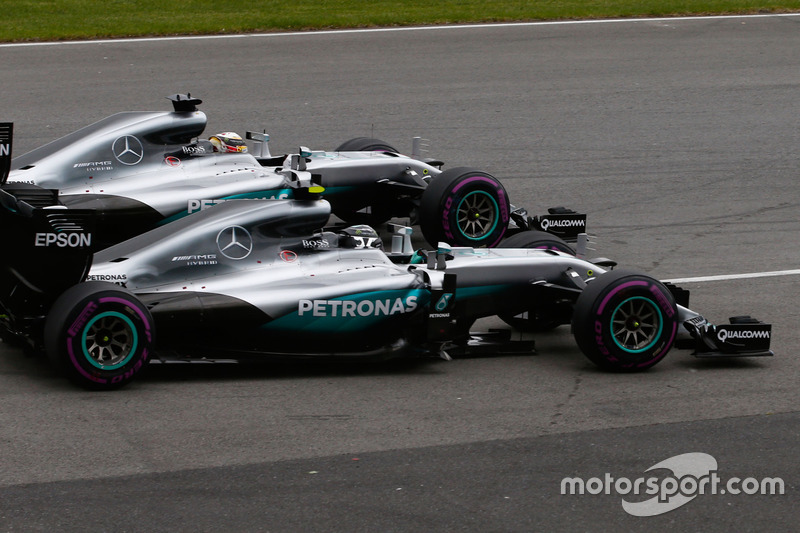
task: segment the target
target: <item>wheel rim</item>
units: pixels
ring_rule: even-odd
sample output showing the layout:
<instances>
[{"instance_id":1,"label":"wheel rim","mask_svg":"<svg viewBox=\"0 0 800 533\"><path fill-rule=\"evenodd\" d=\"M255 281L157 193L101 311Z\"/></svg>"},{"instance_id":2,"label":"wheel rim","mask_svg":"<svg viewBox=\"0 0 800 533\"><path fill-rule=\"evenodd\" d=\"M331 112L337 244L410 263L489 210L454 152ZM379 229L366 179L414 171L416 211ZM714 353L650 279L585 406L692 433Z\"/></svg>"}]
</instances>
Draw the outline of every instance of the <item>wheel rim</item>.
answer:
<instances>
[{"instance_id":1,"label":"wheel rim","mask_svg":"<svg viewBox=\"0 0 800 533\"><path fill-rule=\"evenodd\" d=\"M478 240L488 235L492 234L497 225L499 208L497 203L491 195L483 191L475 191L466 195L461 201L458 206L457 213L457 221L460 232L469 239L474 240Z\"/></svg>"},{"instance_id":2,"label":"wheel rim","mask_svg":"<svg viewBox=\"0 0 800 533\"><path fill-rule=\"evenodd\" d=\"M132 321L126 316L118 312L104 312L91 319L83 330L82 341L83 353L87 360L94 366L103 370L113 370L124 366L135 354L138 343L138 337L136 329Z\"/></svg>"},{"instance_id":3,"label":"wheel rim","mask_svg":"<svg viewBox=\"0 0 800 533\"><path fill-rule=\"evenodd\" d=\"M618 347L629 353L641 353L651 348L660 338L663 326L663 321L660 309L649 299L642 297L633 297L625 300L613 311L611 323L611 335Z\"/></svg>"}]
</instances>

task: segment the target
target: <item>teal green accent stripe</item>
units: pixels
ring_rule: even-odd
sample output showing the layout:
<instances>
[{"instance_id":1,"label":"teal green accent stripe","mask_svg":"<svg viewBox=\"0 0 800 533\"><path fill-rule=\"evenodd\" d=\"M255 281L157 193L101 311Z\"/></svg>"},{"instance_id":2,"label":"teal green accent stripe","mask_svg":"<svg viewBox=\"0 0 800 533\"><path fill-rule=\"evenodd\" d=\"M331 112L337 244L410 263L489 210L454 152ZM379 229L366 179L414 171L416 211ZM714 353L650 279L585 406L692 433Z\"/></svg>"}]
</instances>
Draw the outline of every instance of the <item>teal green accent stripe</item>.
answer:
<instances>
[{"instance_id":1,"label":"teal green accent stripe","mask_svg":"<svg viewBox=\"0 0 800 533\"><path fill-rule=\"evenodd\" d=\"M294 189L275 189L273 190L259 191L226 196L218 199L222 200L245 199L279 199L283 198L290 199L294 197ZM187 209L174 214L160 221L157 225L164 225L184 217L190 214Z\"/></svg>"},{"instance_id":2,"label":"teal green accent stripe","mask_svg":"<svg viewBox=\"0 0 800 533\"><path fill-rule=\"evenodd\" d=\"M430 291L422 289L377 291L340 297L328 300L301 300L296 310L261 326L264 331L281 331L329 333L327 332L350 333L368 330L406 312L416 311L430 303ZM505 284L499 285L458 288L455 295L456 304L474 298L498 294L516 287L516 285ZM404 308L400 311L398 304Z\"/></svg>"},{"instance_id":3,"label":"teal green accent stripe","mask_svg":"<svg viewBox=\"0 0 800 533\"><path fill-rule=\"evenodd\" d=\"M224 199L289 199L294 197L294 189L275 189L275 190L256 192L244 193L236 195L230 195L223 198Z\"/></svg>"},{"instance_id":4,"label":"teal green accent stripe","mask_svg":"<svg viewBox=\"0 0 800 533\"><path fill-rule=\"evenodd\" d=\"M225 196L219 199L225 200L236 199L282 199L282 197L286 199L293 199L295 195L295 189L291 188L286 188L282 189L277 189L261 191ZM326 188L322 196L336 196L349 193L358 187L353 186L336 187ZM163 219L156 225L161 226L182 218L190 214L188 208Z\"/></svg>"},{"instance_id":5,"label":"teal green accent stripe","mask_svg":"<svg viewBox=\"0 0 800 533\"><path fill-rule=\"evenodd\" d=\"M500 285L481 286L471 287L459 287L456 291L456 302L462 301L468 299L489 295L500 293L512 289L516 289L519 285L505 284Z\"/></svg>"},{"instance_id":6,"label":"teal green accent stripe","mask_svg":"<svg viewBox=\"0 0 800 533\"><path fill-rule=\"evenodd\" d=\"M430 299L429 291L421 289L404 290L400 289L362 293L325 300L301 300L296 311L290 313L262 326L262 330L271 331L321 332L352 333L366 330L406 313L414 312L427 305Z\"/></svg>"}]
</instances>

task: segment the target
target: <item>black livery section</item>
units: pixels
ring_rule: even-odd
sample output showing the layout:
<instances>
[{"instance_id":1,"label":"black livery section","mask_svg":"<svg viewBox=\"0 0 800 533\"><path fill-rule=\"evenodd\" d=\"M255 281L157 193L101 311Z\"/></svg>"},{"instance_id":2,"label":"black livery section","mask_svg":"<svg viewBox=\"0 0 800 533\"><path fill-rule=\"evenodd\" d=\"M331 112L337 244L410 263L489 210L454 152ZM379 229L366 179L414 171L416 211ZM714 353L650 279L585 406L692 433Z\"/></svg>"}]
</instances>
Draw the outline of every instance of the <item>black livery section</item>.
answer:
<instances>
[{"instance_id":1,"label":"black livery section","mask_svg":"<svg viewBox=\"0 0 800 533\"><path fill-rule=\"evenodd\" d=\"M152 313L161 344L167 352L170 346L179 347L181 353L190 352L199 356L216 357L235 346L244 351L248 346L254 351L259 340L257 334L261 325L272 319L254 306L240 299L220 294L204 294L196 292L182 293L153 293L140 295L139 299ZM186 331L192 331L192 335L186 335Z\"/></svg>"},{"instance_id":2,"label":"black livery section","mask_svg":"<svg viewBox=\"0 0 800 533\"><path fill-rule=\"evenodd\" d=\"M3 328L14 335L29 335L31 327L35 327L37 318L44 314L59 294L79 280L84 279L90 268L94 246L95 212L91 210L68 210L52 203L56 193L31 186L20 185L15 188L16 195L0 189L0 226L3 232L4 253L0 257L0 306L3 312L2 316Z\"/></svg>"}]
</instances>

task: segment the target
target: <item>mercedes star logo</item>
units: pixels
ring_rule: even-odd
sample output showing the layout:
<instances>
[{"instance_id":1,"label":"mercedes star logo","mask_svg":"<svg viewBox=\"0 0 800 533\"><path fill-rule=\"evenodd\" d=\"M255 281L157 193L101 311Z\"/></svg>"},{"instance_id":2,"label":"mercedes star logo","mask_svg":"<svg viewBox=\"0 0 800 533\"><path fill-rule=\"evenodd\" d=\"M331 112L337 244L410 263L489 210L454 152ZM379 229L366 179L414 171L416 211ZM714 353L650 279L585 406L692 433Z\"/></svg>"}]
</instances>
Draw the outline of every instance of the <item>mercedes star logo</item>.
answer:
<instances>
[{"instance_id":1,"label":"mercedes star logo","mask_svg":"<svg viewBox=\"0 0 800 533\"><path fill-rule=\"evenodd\" d=\"M125 135L116 139L112 145L112 150L115 157L119 162L125 165L136 165L143 159L143 147L140 141L136 137L129 135Z\"/></svg>"},{"instance_id":2,"label":"mercedes star logo","mask_svg":"<svg viewBox=\"0 0 800 533\"><path fill-rule=\"evenodd\" d=\"M251 236L247 230L240 226L229 226L220 231L216 240L220 252L226 257L233 260L238 260L246 258L251 253L253 246L253 242Z\"/></svg>"}]
</instances>

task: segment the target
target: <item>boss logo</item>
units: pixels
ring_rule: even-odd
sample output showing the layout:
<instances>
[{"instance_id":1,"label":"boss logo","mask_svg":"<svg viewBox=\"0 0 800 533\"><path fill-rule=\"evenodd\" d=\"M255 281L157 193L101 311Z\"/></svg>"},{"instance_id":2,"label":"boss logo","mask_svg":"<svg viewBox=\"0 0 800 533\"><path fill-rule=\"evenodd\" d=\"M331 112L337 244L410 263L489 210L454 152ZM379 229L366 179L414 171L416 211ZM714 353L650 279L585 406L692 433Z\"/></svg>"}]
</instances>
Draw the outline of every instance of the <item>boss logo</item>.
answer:
<instances>
[{"instance_id":1,"label":"boss logo","mask_svg":"<svg viewBox=\"0 0 800 533\"><path fill-rule=\"evenodd\" d=\"M304 248L310 249L314 249L329 248L330 244L328 241L323 239L319 240L305 240L305 238L302 242Z\"/></svg>"},{"instance_id":2,"label":"boss logo","mask_svg":"<svg viewBox=\"0 0 800 533\"><path fill-rule=\"evenodd\" d=\"M206 149L201 146L192 145L190 146L183 146L182 149L183 153L189 155L206 154Z\"/></svg>"}]
</instances>

